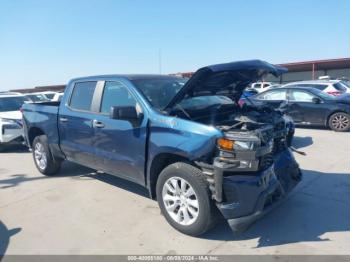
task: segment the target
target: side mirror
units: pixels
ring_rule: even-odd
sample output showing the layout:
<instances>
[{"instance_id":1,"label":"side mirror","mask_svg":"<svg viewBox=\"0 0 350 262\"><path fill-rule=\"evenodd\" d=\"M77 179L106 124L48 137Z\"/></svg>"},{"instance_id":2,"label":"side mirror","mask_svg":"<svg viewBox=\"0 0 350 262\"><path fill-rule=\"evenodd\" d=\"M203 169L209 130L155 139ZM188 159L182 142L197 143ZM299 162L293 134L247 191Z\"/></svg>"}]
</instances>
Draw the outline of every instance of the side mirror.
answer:
<instances>
[{"instance_id":1,"label":"side mirror","mask_svg":"<svg viewBox=\"0 0 350 262\"><path fill-rule=\"evenodd\" d=\"M312 98L312 102L316 104L319 104L323 101L319 98L317 97L313 97L315 98Z\"/></svg>"},{"instance_id":2,"label":"side mirror","mask_svg":"<svg viewBox=\"0 0 350 262\"><path fill-rule=\"evenodd\" d=\"M136 120L139 118L135 107L131 106L112 106L110 110L110 118L112 119L127 120L131 121L132 120Z\"/></svg>"}]
</instances>

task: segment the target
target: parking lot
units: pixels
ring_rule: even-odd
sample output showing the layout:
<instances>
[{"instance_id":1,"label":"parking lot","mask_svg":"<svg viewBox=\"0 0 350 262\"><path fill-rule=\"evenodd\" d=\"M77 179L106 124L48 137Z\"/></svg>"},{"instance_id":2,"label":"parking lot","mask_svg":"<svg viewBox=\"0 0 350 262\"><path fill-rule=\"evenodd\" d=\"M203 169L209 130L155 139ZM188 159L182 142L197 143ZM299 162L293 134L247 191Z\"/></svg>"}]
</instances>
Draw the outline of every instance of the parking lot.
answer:
<instances>
[{"instance_id":1,"label":"parking lot","mask_svg":"<svg viewBox=\"0 0 350 262\"><path fill-rule=\"evenodd\" d=\"M336 133L328 130L306 129L297 129L294 147L306 152L307 156L295 155L304 173L304 180L291 194L285 202L251 227L248 231L239 235L233 235L228 226L223 222L204 236L197 238L186 236L173 229L160 214L157 203L147 197L147 191L134 184L106 174L97 174L92 170L66 162L59 175L54 177L45 177L36 170L30 153L21 149L0 153L0 253L11 254L350 254L350 163L349 159L350 133Z\"/></svg>"}]
</instances>

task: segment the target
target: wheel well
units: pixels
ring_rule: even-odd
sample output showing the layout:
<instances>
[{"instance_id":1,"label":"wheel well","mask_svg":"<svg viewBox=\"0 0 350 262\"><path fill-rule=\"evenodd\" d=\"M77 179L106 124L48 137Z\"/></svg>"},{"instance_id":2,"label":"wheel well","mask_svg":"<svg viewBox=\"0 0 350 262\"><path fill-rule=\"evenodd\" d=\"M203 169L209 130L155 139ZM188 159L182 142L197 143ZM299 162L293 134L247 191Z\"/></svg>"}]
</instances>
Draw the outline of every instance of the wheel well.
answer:
<instances>
[{"instance_id":1,"label":"wheel well","mask_svg":"<svg viewBox=\"0 0 350 262\"><path fill-rule=\"evenodd\" d=\"M46 134L39 128L35 127L34 127L29 130L28 135L29 145L32 146L33 140L38 136Z\"/></svg>"},{"instance_id":2,"label":"wheel well","mask_svg":"<svg viewBox=\"0 0 350 262\"><path fill-rule=\"evenodd\" d=\"M158 155L153 159L150 170L150 183L149 187L151 196L152 199L156 199L156 185L158 177L162 170L169 165L178 162L190 162L188 159L182 156L177 155L175 154L163 153Z\"/></svg>"},{"instance_id":3,"label":"wheel well","mask_svg":"<svg viewBox=\"0 0 350 262\"><path fill-rule=\"evenodd\" d=\"M326 127L329 127L329 121L331 116L337 113L344 113L349 115L350 114L346 112L341 110L336 110L338 111L331 112L328 116L326 120L326 124L325 122Z\"/></svg>"}]
</instances>

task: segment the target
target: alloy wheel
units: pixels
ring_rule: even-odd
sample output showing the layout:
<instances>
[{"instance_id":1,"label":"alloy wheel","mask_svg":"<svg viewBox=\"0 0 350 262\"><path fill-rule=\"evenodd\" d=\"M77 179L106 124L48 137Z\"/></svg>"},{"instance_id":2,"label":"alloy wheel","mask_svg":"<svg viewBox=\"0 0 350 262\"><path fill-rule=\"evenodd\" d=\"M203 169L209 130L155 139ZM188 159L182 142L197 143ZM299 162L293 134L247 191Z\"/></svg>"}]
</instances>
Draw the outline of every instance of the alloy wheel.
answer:
<instances>
[{"instance_id":1,"label":"alloy wheel","mask_svg":"<svg viewBox=\"0 0 350 262\"><path fill-rule=\"evenodd\" d=\"M36 143L35 146L34 150L34 154L35 160L38 166L41 170L44 170L46 168L47 164L47 158L46 153L44 149L44 146L40 143Z\"/></svg>"},{"instance_id":2,"label":"alloy wheel","mask_svg":"<svg viewBox=\"0 0 350 262\"><path fill-rule=\"evenodd\" d=\"M334 128L338 130L343 130L347 128L348 128L349 124L349 119L346 115L342 114L336 114L332 119L331 123Z\"/></svg>"},{"instance_id":3,"label":"alloy wheel","mask_svg":"<svg viewBox=\"0 0 350 262\"><path fill-rule=\"evenodd\" d=\"M185 179L178 177L171 177L164 183L162 191L163 202L165 206L167 212L173 220L179 224L187 226L193 224L196 220L199 214L199 203L198 198L192 186Z\"/></svg>"}]
</instances>

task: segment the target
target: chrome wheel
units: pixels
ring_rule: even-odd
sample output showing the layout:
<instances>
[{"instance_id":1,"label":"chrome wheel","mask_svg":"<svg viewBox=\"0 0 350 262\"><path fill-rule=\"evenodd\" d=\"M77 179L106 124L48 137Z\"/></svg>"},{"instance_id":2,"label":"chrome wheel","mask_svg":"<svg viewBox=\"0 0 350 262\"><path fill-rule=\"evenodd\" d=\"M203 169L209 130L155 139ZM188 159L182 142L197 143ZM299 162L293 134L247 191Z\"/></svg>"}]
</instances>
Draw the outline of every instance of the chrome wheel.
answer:
<instances>
[{"instance_id":1,"label":"chrome wheel","mask_svg":"<svg viewBox=\"0 0 350 262\"><path fill-rule=\"evenodd\" d=\"M199 214L199 203L198 198L194 190L190 184L184 179L179 177L171 177L164 183L162 191L163 202L165 206L167 212L174 221L182 225L186 225L187 226L193 224L196 220Z\"/></svg>"},{"instance_id":2,"label":"chrome wheel","mask_svg":"<svg viewBox=\"0 0 350 262\"><path fill-rule=\"evenodd\" d=\"M346 115L342 114L336 114L332 119L331 123L334 129L341 130L347 129L350 123L349 124L349 119Z\"/></svg>"},{"instance_id":3,"label":"chrome wheel","mask_svg":"<svg viewBox=\"0 0 350 262\"><path fill-rule=\"evenodd\" d=\"M41 170L44 170L46 168L47 164L47 158L46 153L44 149L44 146L40 143L36 143L35 146L34 150L34 154L35 160L38 166Z\"/></svg>"}]
</instances>

